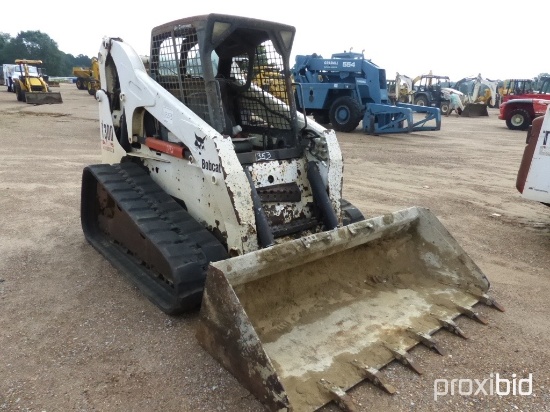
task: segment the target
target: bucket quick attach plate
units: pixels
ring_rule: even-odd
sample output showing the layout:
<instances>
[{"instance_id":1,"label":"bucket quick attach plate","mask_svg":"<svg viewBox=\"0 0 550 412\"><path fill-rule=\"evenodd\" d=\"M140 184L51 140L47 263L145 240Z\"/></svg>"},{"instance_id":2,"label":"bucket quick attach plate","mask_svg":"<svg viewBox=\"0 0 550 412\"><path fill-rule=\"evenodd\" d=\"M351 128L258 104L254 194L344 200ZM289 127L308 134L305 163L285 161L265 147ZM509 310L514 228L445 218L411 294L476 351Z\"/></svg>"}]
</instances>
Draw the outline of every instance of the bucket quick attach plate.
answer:
<instances>
[{"instance_id":1,"label":"bucket quick attach plate","mask_svg":"<svg viewBox=\"0 0 550 412\"><path fill-rule=\"evenodd\" d=\"M461 117L472 117L489 116L488 112L487 105L482 103L467 103L464 108L464 109L461 114Z\"/></svg>"},{"instance_id":2,"label":"bucket quick attach plate","mask_svg":"<svg viewBox=\"0 0 550 412\"><path fill-rule=\"evenodd\" d=\"M200 344L226 368L270 410L313 411L333 400L347 410L353 410L353 401L345 391L364 380L369 380L391 394L396 391L380 372L381 368L396 359L420 373L420 369L406 351L420 343L439 353L445 352L431 336L442 327L460 336L466 337L452 320L463 314L475 313L472 307L480 302L501 308L486 295L490 285L486 277L434 215L427 209L413 207L233 258L211 264L208 271L197 336Z\"/></svg>"},{"instance_id":3,"label":"bucket quick attach plate","mask_svg":"<svg viewBox=\"0 0 550 412\"><path fill-rule=\"evenodd\" d=\"M61 93L57 92L25 92L26 103L31 104L39 105L46 104L59 104L63 103L62 96L61 98Z\"/></svg>"}]
</instances>

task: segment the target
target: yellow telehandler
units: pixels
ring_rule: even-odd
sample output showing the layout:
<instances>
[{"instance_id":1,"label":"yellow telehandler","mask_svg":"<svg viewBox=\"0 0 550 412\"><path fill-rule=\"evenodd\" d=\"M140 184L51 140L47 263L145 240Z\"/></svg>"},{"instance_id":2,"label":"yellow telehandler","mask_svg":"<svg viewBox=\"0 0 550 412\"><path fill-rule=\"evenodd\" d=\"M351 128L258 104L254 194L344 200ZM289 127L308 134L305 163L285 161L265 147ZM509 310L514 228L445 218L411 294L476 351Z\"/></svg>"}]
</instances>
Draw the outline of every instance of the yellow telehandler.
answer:
<instances>
[{"instance_id":1,"label":"yellow telehandler","mask_svg":"<svg viewBox=\"0 0 550 412\"><path fill-rule=\"evenodd\" d=\"M42 60L16 59L15 64L19 66L21 75L14 78L13 83L14 90L16 94L17 100L31 104L39 105L46 104L59 104L63 102L60 92L52 92L46 82L41 75L32 73L30 71L28 65L38 65L42 64Z\"/></svg>"},{"instance_id":2,"label":"yellow telehandler","mask_svg":"<svg viewBox=\"0 0 550 412\"><path fill-rule=\"evenodd\" d=\"M211 14L175 20L151 30L150 73L134 49L119 38L104 37L99 52L101 87L96 93L99 109L102 162L86 166L82 172L81 221L85 239L163 311L171 315L200 310L200 320L196 335L199 343L271 411L313 411L332 401L351 411L355 402L346 391L363 380L375 382L391 393L395 392L380 370L394 359L421 371L407 351L419 343L444 353L432 335L442 328L464 337L454 319L463 314L485 323L475 306L480 303L502 309L488 294L489 280L428 208L412 207L369 219L342 197L343 159L336 133L311 120L297 110L289 63L296 28L285 24L231 15ZM256 76L268 68L285 74L275 97Z\"/></svg>"}]
</instances>

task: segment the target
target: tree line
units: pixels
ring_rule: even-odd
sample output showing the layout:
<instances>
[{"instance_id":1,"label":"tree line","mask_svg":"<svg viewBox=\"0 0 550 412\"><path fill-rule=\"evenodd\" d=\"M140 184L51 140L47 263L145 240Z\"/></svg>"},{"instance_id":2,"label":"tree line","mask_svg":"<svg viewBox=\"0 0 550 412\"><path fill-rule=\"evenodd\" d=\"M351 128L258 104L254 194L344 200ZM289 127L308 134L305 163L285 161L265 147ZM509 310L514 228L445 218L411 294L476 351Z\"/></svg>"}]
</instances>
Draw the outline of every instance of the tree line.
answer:
<instances>
[{"instance_id":1,"label":"tree line","mask_svg":"<svg viewBox=\"0 0 550 412\"><path fill-rule=\"evenodd\" d=\"M75 56L60 51L57 43L46 34L39 31L23 31L18 33L16 37L12 37L6 33L0 32L0 64L14 64L16 59L29 59L40 60L44 63L40 66L44 68L49 76L67 77L73 75L72 70L74 66L91 67L91 57L82 54Z\"/></svg>"}]
</instances>

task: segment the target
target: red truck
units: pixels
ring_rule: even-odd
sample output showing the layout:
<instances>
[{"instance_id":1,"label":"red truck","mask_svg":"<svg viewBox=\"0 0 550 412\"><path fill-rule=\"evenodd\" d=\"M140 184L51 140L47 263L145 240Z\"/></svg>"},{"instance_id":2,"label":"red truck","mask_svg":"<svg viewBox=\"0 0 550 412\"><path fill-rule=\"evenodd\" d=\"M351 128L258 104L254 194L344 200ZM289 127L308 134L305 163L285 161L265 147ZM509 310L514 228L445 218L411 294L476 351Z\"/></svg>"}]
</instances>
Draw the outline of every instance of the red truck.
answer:
<instances>
[{"instance_id":1,"label":"red truck","mask_svg":"<svg viewBox=\"0 0 550 412\"><path fill-rule=\"evenodd\" d=\"M532 90L526 90L522 93L518 94L508 94L503 97L503 103L500 104L500 112L498 118L505 121L508 128L512 130L527 130L534 118L545 114L547 106L550 102L550 77L541 77L539 80L540 87L536 91Z\"/></svg>"}]
</instances>

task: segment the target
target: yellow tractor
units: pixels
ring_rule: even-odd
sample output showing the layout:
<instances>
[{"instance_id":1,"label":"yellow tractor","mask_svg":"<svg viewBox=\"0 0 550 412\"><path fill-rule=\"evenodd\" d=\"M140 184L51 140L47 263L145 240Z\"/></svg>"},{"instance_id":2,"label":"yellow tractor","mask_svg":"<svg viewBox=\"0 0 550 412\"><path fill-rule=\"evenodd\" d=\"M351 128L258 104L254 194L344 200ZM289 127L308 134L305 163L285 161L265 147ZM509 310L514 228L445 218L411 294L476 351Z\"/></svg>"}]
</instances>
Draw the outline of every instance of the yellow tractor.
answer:
<instances>
[{"instance_id":1,"label":"yellow tractor","mask_svg":"<svg viewBox=\"0 0 550 412\"><path fill-rule=\"evenodd\" d=\"M41 75L30 72L29 65L38 65L42 64L42 60L15 59L15 64L19 66L21 75L13 78L14 89L18 101L26 102L26 103L38 105L43 104L58 104L63 102L60 92L51 92L48 85Z\"/></svg>"},{"instance_id":2,"label":"yellow tractor","mask_svg":"<svg viewBox=\"0 0 550 412\"><path fill-rule=\"evenodd\" d=\"M77 77L76 81L76 85L77 89L82 90L88 90L89 95L95 95L95 92L99 89L100 85L99 63L97 57L92 57L92 63L90 67L73 67L73 75Z\"/></svg>"}]
</instances>

